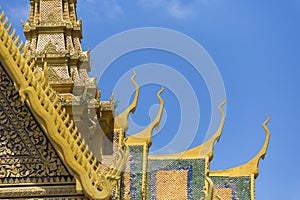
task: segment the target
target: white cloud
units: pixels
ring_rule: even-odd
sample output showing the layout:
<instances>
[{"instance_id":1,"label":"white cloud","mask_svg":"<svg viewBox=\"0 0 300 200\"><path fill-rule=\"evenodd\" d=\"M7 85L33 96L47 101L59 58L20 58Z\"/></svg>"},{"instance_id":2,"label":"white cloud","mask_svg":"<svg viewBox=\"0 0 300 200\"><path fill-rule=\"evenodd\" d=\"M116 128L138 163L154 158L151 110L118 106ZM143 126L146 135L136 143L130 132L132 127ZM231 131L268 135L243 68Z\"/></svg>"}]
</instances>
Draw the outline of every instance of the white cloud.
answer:
<instances>
[{"instance_id":1,"label":"white cloud","mask_svg":"<svg viewBox=\"0 0 300 200\"><path fill-rule=\"evenodd\" d=\"M177 0L150 0L152 1L146 0L139 0L142 5L146 8L157 9L163 9L167 14L176 19L184 19L192 17L195 15L194 4L193 2L188 4L182 2L184 2L185 1Z\"/></svg>"},{"instance_id":2,"label":"white cloud","mask_svg":"<svg viewBox=\"0 0 300 200\"><path fill-rule=\"evenodd\" d=\"M194 15L194 11L192 6L186 6L181 4L180 1L173 1L169 3L167 9L169 13L169 14L175 18L180 19L184 19L190 17Z\"/></svg>"}]
</instances>

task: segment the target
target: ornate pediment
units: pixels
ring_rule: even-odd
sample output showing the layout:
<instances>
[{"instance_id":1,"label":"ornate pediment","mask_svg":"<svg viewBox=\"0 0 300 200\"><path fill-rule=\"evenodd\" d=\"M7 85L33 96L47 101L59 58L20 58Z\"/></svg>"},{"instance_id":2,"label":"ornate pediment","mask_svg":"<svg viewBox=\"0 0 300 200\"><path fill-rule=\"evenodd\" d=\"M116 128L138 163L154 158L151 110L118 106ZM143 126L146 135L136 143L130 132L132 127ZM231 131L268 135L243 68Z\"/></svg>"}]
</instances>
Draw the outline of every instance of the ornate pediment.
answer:
<instances>
[{"instance_id":1,"label":"ornate pediment","mask_svg":"<svg viewBox=\"0 0 300 200\"><path fill-rule=\"evenodd\" d=\"M58 51L56 46L51 42L49 42L45 47L42 52L44 54L58 54L61 52Z\"/></svg>"},{"instance_id":2,"label":"ornate pediment","mask_svg":"<svg viewBox=\"0 0 300 200\"><path fill-rule=\"evenodd\" d=\"M56 45L51 42L53 41L49 41L45 46L44 49L36 54L38 56L43 56L47 55L47 57L62 57L67 56L65 55L69 52L66 50L58 49Z\"/></svg>"},{"instance_id":3,"label":"ornate pediment","mask_svg":"<svg viewBox=\"0 0 300 200\"><path fill-rule=\"evenodd\" d=\"M56 73L54 69L50 67L51 68L47 68L46 71L46 73L48 81L53 82L58 82L58 83L62 82L62 78Z\"/></svg>"},{"instance_id":4,"label":"ornate pediment","mask_svg":"<svg viewBox=\"0 0 300 200\"><path fill-rule=\"evenodd\" d=\"M49 22L50 22L54 23L59 21L59 20L55 14L54 12L50 12L47 16L47 17L46 21Z\"/></svg>"},{"instance_id":5,"label":"ornate pediment","mask_svg":"<svg viewBox=\"0 0 300 200\"><path fill-rule=\"evenodd\" d=\"M52 12L51 11L41 23L41 25L52 26L62 25L66 23L65 22L59 19L59 17L55 14L57 13Z\"/></svg>"},{"instance_id":6,"label":"ornate pediment","mask_svg":"<svg viewBox=\"0 0 300 200\"><path fill-rule=\"evenodd\" d=\"M49 183L53 184L74 183L73 177L69 172L63 162L58 153L45 134L43 130L29 109L26 104L22 104L18 91L15 88L13 83L5 71L0 66L0 151L0 180L2 184L39 183Z\"/></svg>"}]
</instances>

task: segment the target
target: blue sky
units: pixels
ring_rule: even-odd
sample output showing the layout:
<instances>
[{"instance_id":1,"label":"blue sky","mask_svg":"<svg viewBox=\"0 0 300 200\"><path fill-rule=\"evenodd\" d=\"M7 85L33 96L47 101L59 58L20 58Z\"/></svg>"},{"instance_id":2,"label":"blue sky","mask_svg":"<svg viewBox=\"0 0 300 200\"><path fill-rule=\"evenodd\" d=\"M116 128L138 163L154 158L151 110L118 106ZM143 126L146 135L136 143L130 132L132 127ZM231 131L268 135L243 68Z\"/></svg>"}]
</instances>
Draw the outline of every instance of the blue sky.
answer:
<instances>
[{"instance_id":1,"label":"blue sky","mask_svg":"<svg viewBox=\"0 0 300 200\"><path fill-rule=\"evenodd\" d=\"M226 121L220 142L215 145L215 154L211 169L224 169L245 163L253 157L260 150L265 138L262 123L266 118L267 113L272 117L268 126L271 132L271 137L268 151L265 160L259 163L260 174L256 182L256 199L261 200L286 199L297 200L300 184L297 180L300 176L299 137L298 127L300 110L298 105L300 101L299 87L300 63L300 2L296 0L283 1L273 0L258 1L190 0L134 0L130 1L100 0L80 0L78 4L78 16L83 19L83 37L82 44L84 49L93 49L100 43L113 35L133 28L148 27L160 27L172 29L187 35L195 40L204 47L216 64L223 79L226 90L227 102L227 108ZM189 80L191 85L196 84L200 85L199 89L194 88L201 107L201 119L198 137L194 139L192 146L202 143L210 118L210 101L209 94L201 77L195 75L188 63L170 53L156 50L147 49L143 51L132 52L121 57L112 64L100 85L102 92L103 99L109 99L115 82L124 74L143 64L152 63L159 63L173 67L177 71ZM177 130L180 122L180 100L176 99L176 94L168 89L162 96L166 102L165 114L160 131L155 133L153 148L159 148L168 142ZM152 105L157 103L156 93L161 86L155 85L144 85L141 92L141 96L136 114L132 117L132 121L142 127L150 123L152 114L148 116L148 110L152 110ZM22 28L19 23L20 19L26 20L28 12L28 0L0 0L2 7L7 13L19 33L22 34ZM116 97L120 102L120 108L127 103Z\"/></svg>"}]
</instances>

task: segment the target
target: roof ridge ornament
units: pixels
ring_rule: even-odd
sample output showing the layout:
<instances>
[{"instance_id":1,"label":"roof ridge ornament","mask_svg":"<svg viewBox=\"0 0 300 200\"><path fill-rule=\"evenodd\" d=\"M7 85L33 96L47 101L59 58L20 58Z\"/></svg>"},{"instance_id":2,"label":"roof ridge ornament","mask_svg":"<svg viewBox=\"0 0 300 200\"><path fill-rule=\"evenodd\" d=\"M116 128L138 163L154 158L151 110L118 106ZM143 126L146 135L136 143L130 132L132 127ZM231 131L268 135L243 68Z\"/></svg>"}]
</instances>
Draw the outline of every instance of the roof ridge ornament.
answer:
<instances>
[{"instance_id":1,"label":"roof ridge ornament","mask_svg":"<svg viewBox=\"0 0 300 200\"><path fill-rule=\"evenodd\" d=\"M156 117L145 129L138 133L127 137L128 138L126 142L126 144L138 144L146 142L148 146L148 149L152 144L152 133L154 129L158 130L159 125L162 115L164 107L164 102L162 98L161 99L161 94L164 90L164 86L162 86L162 88L157 94L157 98L159 99L160 103L160 107L158 113Z\"/></svg>"},{"instance_id":2,"label":"roof ridge ornament","mask_svg":"<svg viewBox=\"0 0 300 200\"><path fill-rule=\"evenodd\" d=\"M222 132L225 120L225 114L222 108L225 104L226 103L226 99L225 99L219 104L218 109L221 115L221 121L217 130L211 138L204 143L198 146L186 151L174 154L159 155L150 155L151 159L161 159L159 160L166 159L189 159L204 158L208 158L210 162L211 161L213 157L213 151L215 142L219 142Z\"/></svg>"},{"instance_id":3,"label":"roof ridge ornament","mask_svg":"<svg viewBox=\"0 0 300 200\"><path fill-rule=\"evenodd\" d=\"M232 168L224 170L211 171L209 176L247 176L254 175L254 178L257 178L259 174L259 170L258 168L260 159L264 159L264 158L266 154L269 142L270 137L270 133L268 127L266 126L270 120L270 116L268 115L266 120L263 123L263 127L265 131L266 135L265 141L264 144L258 154L248 162L246 164Z\"/></svg>"},{"instance_id":4,"label":"roof ridge ornament","mask_svg":"<svg viewBox=\"0 0 300 200\"><path fill-rule=\"evenodd\" d=\"M138 85L135 81L136 73L135 69L131 79L132 84L135 86L135 95L134 99L128 108L120 114L115 117L115 129L121 129L124 131L122 132L127 132L128 128L128 118L130 113L134 113L136 109L138 101L139 93L140 89Z\"/></svg>"}]
</instances>

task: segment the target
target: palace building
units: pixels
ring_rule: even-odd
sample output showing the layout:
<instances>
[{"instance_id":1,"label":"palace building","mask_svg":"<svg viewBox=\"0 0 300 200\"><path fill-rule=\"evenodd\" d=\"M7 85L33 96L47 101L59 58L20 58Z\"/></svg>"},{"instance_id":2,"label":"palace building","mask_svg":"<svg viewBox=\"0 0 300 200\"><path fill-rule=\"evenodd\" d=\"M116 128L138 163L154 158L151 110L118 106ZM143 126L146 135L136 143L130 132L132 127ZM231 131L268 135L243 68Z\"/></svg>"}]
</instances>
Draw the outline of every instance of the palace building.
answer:
<instances>
[{"instance_id":1,"label":"palace building","mask_svg":"<svg viewBox=\"0 0 300 200\"><path fill-rule=\"evenodd\" d=\"M60 199L73 200L78 199L105 200L109 199L134 200L255 200L255 180L258 175L258 165L260 160L266 153L270 135L267 126L268 118L263 124L266 134L266 140L260 152L249 162L234 168L217 171L210 171L210 163L213 158L214 145L220 138L225 118L222 108L226 101L220 102L219 111L222 118L218 129L213 136L201 145L182 153L167 155L148 155L152 144L152 131L160 123L164 102L160 95L164 88L157 92L160 108L155 119L147 128L135 135L124 137L128 127L128 116L135 111L139 95L139 87L134 79L136 75L134 71L131 81L136 88L134 100L125 111L115 117L115 104L113 98L109 101L101 101L101 94L96 78L87 76L91 68L90 52L82 50L81 44L82 34L82 21L77 19L76 0L28 0L30 8L28 21L23 23L26 41L22 42L5 15L5 11L1 11L0 18L0 156L0 199Z\"/></svg>"}]
</instances>

